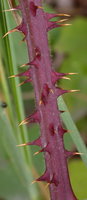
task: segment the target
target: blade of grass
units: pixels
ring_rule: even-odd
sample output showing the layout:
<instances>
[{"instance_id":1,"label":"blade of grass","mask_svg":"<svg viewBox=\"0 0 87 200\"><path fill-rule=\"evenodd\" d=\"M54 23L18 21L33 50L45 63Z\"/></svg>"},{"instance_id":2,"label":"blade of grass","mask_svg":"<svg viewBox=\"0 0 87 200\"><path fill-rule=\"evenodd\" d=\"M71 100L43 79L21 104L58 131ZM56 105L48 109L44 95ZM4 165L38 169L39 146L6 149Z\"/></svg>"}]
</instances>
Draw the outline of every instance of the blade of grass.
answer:
<instances>
[{"instance_id":1,"label":"blade of grass","mask_svg":"<svg viewBox=\"0 0 87 200\"><path fill-rule=\"evenodd\" d=\"M58 102L58 103L60 110L64 110L65 111L62 115L62 119L64 123L68 130L72 130L71 131L70 135L73 141L76 146L77 149L80 153L84 153L81 155L82 159L87 166L87 149L83 141L77 128L73 120L72 119L72 118L64 101L62 97L59 97Z\"/></svg>"},{"instance_id":2,"label":"blade of grass","mask_svg":"<svg viewBox=\"0 0 87 200\"><path fill-rule=\"evenodd\" d=\"M25 162L24 161L22 153L18 149L16 146L16 140L14 136L14 131L7 117L6 113L3 109L3 108L0 107L0 127L2 131L0 133L0 138L4 149L9 158L9 160L12 164L13 169L15 170L20 180L20 182L26 189L28 193L30 199L35 200L33 199L38 199L38 191L36 189L35 185L31 186L31 183L33 179L31 172L28 167L27 163Z\"/></svg>"},{"instance_id":3,"label":"blade of grass","mask_svg":"<svg viewBox=\"0 0 87 200\"><path fill-rule=\"evenodd\" d=\"M13 109L12 101L11 101L9 88L8 85L5 74L4 66L3 66L1 58L0 59L0 73L1 75L0 80L3 92L5 100L8 104L8 111L10 122L11 122L13 127L15 127L14 122L14 116L12 111Z\"/></svg>"},{"instance_id":4,"label":"blade of grass","mask_svg":"<svg viewBox=\"0 0 87 200\"><path fill-rule=\"evenodd\" d=\"M11 89L14 102L15 102L15 106L18 120L18 123L24 119L25 118L24 115L23 101L22 100L21 89L18 87L17 86L19 83L19 78L11 80L10 81ZM11 35L6 38L5 38L3 42L5 47L5 54L7 58L7 65L9 69L9 73L11 73L8 75L12 74L16 74L18 73L17 66L16 58L15 57L13 41L12 37ZM10 13L2 13L2 26L5 28L2 28L3 32L4 32L3 34L4 36L4 33L8 31L11 27L9 26L11 26L10 22L11 20L9 14ZM26 126L22 126L19 128L19 132L20 132L18 135L19 139L19 143L25 143L23 142L27 141L27 131ZM23 152L24 151L27 162L32 166L31 161L30 155L28 150L27 152L24 148ZM3 10L8 9L8 5L6 0L5 2L1 0L1 10Z\"/></svg>"}]
</instances>

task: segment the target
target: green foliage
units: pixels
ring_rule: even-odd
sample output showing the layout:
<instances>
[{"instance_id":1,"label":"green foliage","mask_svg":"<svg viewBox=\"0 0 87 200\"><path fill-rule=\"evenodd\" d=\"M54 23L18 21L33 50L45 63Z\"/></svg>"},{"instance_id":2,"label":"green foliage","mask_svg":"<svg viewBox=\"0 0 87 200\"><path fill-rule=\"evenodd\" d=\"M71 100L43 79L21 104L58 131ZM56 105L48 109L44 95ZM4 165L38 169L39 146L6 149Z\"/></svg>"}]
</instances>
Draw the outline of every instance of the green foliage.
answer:
<instances>
[{"instance_id":1,"label":"green foliage","mask_svg":"<svg viewBox=\"0 0 87 200\"><path fill-rule=\"evenodd\" d=\"M87 184L87 169L83 162L81 160L77 159L78 160L74 159L76 160L70 162L69 166L69 170L71 175L71 183L73 186L73 188L75 192L78 197L79 200L83 200L81 199L86 200L87 198L87 188L86 190L87 186L86 188Z\"/></svg>"}]
</instances>

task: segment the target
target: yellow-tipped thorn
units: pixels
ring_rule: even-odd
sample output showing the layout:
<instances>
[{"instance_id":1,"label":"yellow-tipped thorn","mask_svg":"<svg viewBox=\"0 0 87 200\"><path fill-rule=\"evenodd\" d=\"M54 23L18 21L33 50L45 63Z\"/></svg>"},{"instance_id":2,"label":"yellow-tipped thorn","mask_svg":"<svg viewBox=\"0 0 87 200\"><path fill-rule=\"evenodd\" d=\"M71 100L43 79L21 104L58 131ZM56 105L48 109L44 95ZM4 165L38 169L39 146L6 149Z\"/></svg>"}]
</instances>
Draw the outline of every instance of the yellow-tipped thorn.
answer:
<instances>
[{"instance_id":1,"label":"yellow-tipped thorn","mask_svg":"<svg viewBox=\"0 0 87 200\"><path fill-rule=\"evenodd\" d=\"M79 92L81 90L69 90L69 92Z\"/></svg>"},{"instance_id":2,"label":"yellow-tipped thorn","mask_svg":"<svg viewBox=\"0 0 87 200\"><path fill-rule=\"evenodd\" d=\"M15 78L16 76L17 75L12 75L7 78Z\"/></svg>"},{"instance_id":3,"label":"yellow-tipped thorn","mask_svg":"<svg viewBox=\"0 0 87 200\"><path fill-rule=\"evenodd\" d=\"M55 22L57 23L61 23L67 21L69 19L62 19L58 21Z\"/></svg>"},{"instance_id":4,"label":"yellow-tipped thorn","mask_svg":"<svg viewBox=\"0 0 87 200\"><path fill-rule=\"evenodd\" d=\"M3 12L7 12L14 11L18 10L15 8L10 8L12 9L8 9L1 11Z\"/></svg>"},{"instance_id":5,"label":"yellow-tipped thorn","mask_svg":"<svg viewBox=\"0 0 87 200\"><path fill-rule=\"evenodd\" d=\"M71 26L73 24L61 24L61 26Z\"/></svg>"},{"instance_id":6,"label":"yellow-tipped thorn","mask_svg":"<svg viewBox=\"0 0 87 200\"><path fill-rule=\"evenodd\" d=\"M35 180L30 183L33 184L37 182L36 180Z\"/></svg>"},{"instance_id":7,"label":"yellow-tipped thorn","mask_svg":"<svg viewBox=\"0 0 87 200\"><path fill-rule=\"evenodd\" d=\"M61 17L61 16L70 17L72 15L66 14L56 14Z\"/></svg>"},{"instance_id":8,"label":"yellow-tipped thorn","mask_svg":"<svg viewBox=\"0 0 87 200\"><path fill-rule=\"evenodd\" d=\"M68 73L68 75L78 75L78 73Z\"/></svg>"},{"instance_id":9,"label":"yellow-tipped thorn","mask_svg":"<svg viewBox=\"0 0 87 200\"><path fill-rule=\"evenodd\" d=\"M41 151L37 151L39 152L35 152L33 155L35 156L38 155Z\"/></svg>"},{"instance_id":10,"label":"yellow-tipped thorn","mask_svg":"<svg viewBox=\"0 0 87 200\"><path fill-rule=\"evenodd\" d=\"M71 78L67 77L62 77L62 79L71 80Z\"/></svg>"},{"instance_id":11,"label":"yellow-tipped thorn","mask_svg":"<svg viewBox=\"0 0 87 200\"><path fill-rule=\"evenodd\" d=\"M24 80L23 82L20 83L16 86L18 87L24 84Z\"/></svg>"},{"instance_id":12,"label":"yellow-tipped thorn","mask_svg":"<svg viewBox=\"0 0 87 200\"><path fill-rule=\"evenodd\" d=\"M76 152L75 151L74 155L84 155L84 153Z\"/></svg>"},{"instance_id":13,"label":"yellow-tipped thorn","mask_svg":"<svg viewBox=\"0 0 87 200\"><path fill-rule=\"evenodd\" d=\"M26 146L26 143L17 145L15 146L19 147Z\"/></svg>"},{"instance_id":14,"label":"yellow-tipped thorn","mask_svg":"<svg viewBox=\"0 0 87 200\"><path fill-rule=\"evenodd\" d=\"M29 123L26 119L22 121L19 125L19 126L24 125Z\"/></svg>"},{"instance_id":15,"label":"yellow-tipped thorn","mask_svg":"<svg viewBox=\"0 0 87 200\"><path fill-rule=\"evenodd\" d=\"M5 38L8 34L15 32L19 32L19 30L17 29L13 29L9 31L1 38Z\"/></svg>"},{"instance_id":16,"label":"yellow-tipped thorn","mask_svg":"<svg viewBox=\"0 0 87 200\"><path fill-rule=\"evenodd\" d=\"M30 64L27 63L22 65L21 64L20 68L24 67Z\"/></svg>"}]
</instances>

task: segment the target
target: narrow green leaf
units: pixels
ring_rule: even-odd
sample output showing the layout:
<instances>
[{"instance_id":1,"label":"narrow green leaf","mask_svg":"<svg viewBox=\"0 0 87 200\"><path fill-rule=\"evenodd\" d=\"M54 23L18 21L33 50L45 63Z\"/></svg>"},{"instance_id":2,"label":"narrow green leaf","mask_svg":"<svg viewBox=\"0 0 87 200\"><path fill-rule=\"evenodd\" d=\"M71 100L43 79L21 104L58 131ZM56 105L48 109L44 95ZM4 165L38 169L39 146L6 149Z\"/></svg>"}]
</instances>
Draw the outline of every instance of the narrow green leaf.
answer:
<instances>
[{"instance_id":1,"label":"narrow green leaf","mask_svg":"<svg viewBox=\"0 0 87 200\"><path fill-rule=\"evenodd\" d=\"M87 166L87 149L83 141L77 128L73 120L72 119L72 118L64 101L62 97L59 97L58 99L58 103L60 110L64 110L65 111L62 115L62 119L64 123L68 130L72 130L71 131L70 135L73 141L76 146L77 150L81 153L84 153L81 155L82 159Z\"/></svg>"},{"instance_id":2,"label":"narrow green leaf","mask_svg":"<svg viewBox=\"0 0 87 200\"><path fill-rule=\"evenodd\" d=\"M12 167L16 172L19 178L20 182L27 190L28 196L29 194L30 199L35 200L33 199L38 199L38 192L35 185L31 185L31 183L33 179L31 172L28 165L27 164L24 159L23 156L21 149L19 149L16 145L16 140L14 136L14 131L9 121L5 111L4 109L0 107L0 128L2 131L0 133L0 138L3 148L4 152L5 151L9 158L10 163L11 161Z\"/></svg>"}]
</instances>

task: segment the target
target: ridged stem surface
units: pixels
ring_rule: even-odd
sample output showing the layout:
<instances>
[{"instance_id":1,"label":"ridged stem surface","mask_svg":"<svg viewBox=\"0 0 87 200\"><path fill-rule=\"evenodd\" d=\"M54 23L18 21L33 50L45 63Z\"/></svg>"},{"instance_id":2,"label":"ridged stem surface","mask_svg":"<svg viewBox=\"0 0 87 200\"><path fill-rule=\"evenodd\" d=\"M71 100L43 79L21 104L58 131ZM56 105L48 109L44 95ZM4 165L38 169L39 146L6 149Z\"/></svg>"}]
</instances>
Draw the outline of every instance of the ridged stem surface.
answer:
<instances>
[{"instance_id":1,"label":"ridged stem surface","mask_svg":"<svg viewBox=\"0 0 87 200\"><path fill-rule=\"evenodd\" d=\"M70 182L68 171L67 161L67 157L63 142L63 137L61 129L60 110L59 112L57 102L57 98L61 93L60 89L58 90L53 83L52 78L52 66L49 48L48 45L48 38L47 34L48 22L46 16L46 14L41 7L43 5L42 4L41 0L19 0L19 3L22 13L24 28L26 39L29 56L29 60L32 61L36 56L36 65L39 67L32 66L31 69L31 76L34 88L35 93L36 105L36 109L39 114L40 121L39 119L41 134L41 145L44 152L45 161L46 165L46 171L42 178L43 181L46 181L50 183L50 192L51 200L76 200L76 198L74 194L73 193ZM36 12L31 5L32 1L38 8L37 7ZM38 57L36 55L40 54Z\"/></svg>"}]
</instances>

